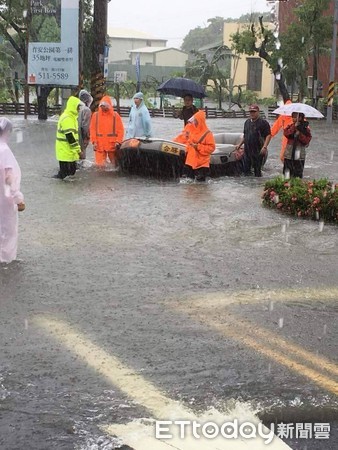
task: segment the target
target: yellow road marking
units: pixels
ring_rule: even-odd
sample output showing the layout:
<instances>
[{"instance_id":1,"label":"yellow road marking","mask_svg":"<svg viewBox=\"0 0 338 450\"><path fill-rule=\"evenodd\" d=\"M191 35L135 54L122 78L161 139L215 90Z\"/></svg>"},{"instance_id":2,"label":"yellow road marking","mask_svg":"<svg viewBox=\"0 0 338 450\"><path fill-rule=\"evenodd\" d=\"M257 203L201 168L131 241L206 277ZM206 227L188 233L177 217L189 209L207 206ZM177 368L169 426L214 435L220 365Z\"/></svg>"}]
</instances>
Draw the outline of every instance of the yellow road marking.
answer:
<instances>
[{"instance_id":1,"label":"yellow road marking","mask_svg":"<svg viewBox=\"0 0 338 450\"><path fill-rule=\"evenodd\" d=\"M252 337L248 337L241 334L240 329L233 327L233 329L228 328L228 326L205 319L204 322L211 326L222 334L235 340L239 341L279 363L287 367L300 375L305 376L312 381L338 396L338 383L330 378L296 361L292 356L288 357L285 356L270 347L269 343L261 344Z\"/></svg>"},{"instance_id":2,"label":"yellow road marking","mask_svg":"<svg viewBox=\"0 0 338 450\"><path fill-rule=\"evenodd\" d=\"M272 332L258 327L256 324L247 321L227 311L225 317L223 313L222 318L225 318L227 326L243 327L244 331L253 334L257 337L268 341L268 343L273 344L281 349L301 358L312 365L331 373L334 375L338 375L338 366L327 358L313 353L303 349L290 341L277 336ZM191 315L195 315L193 311L197 308L203 310L207 309L207 303L204 300L203 304L197 302L180 305L178 309L183 310ZM220 309L220 303L217 299L217 305L214 303L208 305L211 314L215 314L218 309L220 314L225 311ZM227 299L224 303L228 304ZM205 316L205 310L202 315Z\"/></svg>"},{"instance_id":3,"label":"yellow road marking","mask_svg":"<svg viewBox=\"0 0 338 450\"><path fill-rule=\"evenodd\" d=\"M93 343L81 333L70 328L67 323L57 320L44 317L36 317L35 322L57 338L62 341L63 345L84 360L87 364L95 369L99 374L104 376L112 383L119 388L136 402L144 406L157 418L169 418L178 413L177 418L182 414L188 418L193 416L190 411L183 408L181 404L168 398L140 375L134 372L126 366L122 364L119 359L109 354Z\"/></svg>"},{"instance_id":4,"label":"yellow road marking","mask_svg":"<svg viewBox=\"0 0 338 450\"><path fill-rule=\"evenodd\" d=\"M117 358L109 354L88 339L81 333L72 329L67 323L51 318L40 316L35 318L34 322L63 343L63 345L79 357L99 374L106 378L135 402L148 409L157 420L196 420L200 422L212 421L219 423L232 419L215 410L212 414L208 413L198 418L193 412L183 406L179 402L169 399L149 382L126 366ZM140 426L133 422L126 425L113 425L101 427L107 432L119 436L126 443L132 443L136 439L135 449L140 450L168 450L172 449L183 450L247 450L260 450L265 447L261 437L246 439L227 440L221 437L210 441L204 438L197 440L191 437L183 440L176 436L168 442L156 439L154 435L154 427ZM290 449L284 442L275 437L269 446L270 450L285 450ZM258 419L251 411L242 409L242 417L236 418L253 423L259 423Z\"/></svg>"},{"instance_id":5,"label":"yellow road marking","mask_svg":"<svg viewBox=\"0 0 338 450\"><path fill-rule=\"evenodd\" d=\"M237 317L223 308L237 302L240 298L242 302L250 303L254 295L254 301L260 301L288 299L298 300L304 296L312 300L325 298L336 299L338 294L338 290L325 290L285 291L269 293L265 292L243 291L233 296L226 296L210 294L203 298L177 302L174 306L174 310L180 310L189 314L189 317L197 319L202 323L214 328L221 334L243 343L297 373L308 378L320 386L338 396L338 383L333 379L299 362L299 357L310 364L335 375L338 374L338 368L334 363L323 357L311 353L284 339L279 338L271 332L263 329L254 324ZM288 352L287 356L281 352ZM220 317L223 323L218 322Z\"/></svg>"},{"instance_id":6,"label":"yellow road marking","mask_svg":"<svg viewBox=\"0 0 338 450\"><path fill-rule=\"evenodd\" d=\"M282 302L301 301L299 302L310 301L333 301L331 300L338 301L338 288L334 287L330 288L321 288L323 289L310 288L295 290L296 289L280 290L255 290L237 291L227 295L223 293L217 292L205 294L201 297L197 295L190 298L194 305L199 307L208 309L220 306L224 306L234 304L247 304L265 302L271 301ZM182 305L182 299L177 304Z\"/></svg>"},{"instance_id":7,"label":"yellow road marking","mask_svg":"<svg viewBox=\"0 0 338 450\"><path fill-rule=\"evenodd\" d=\"M319 369L323 369L335 375L338 375L338 366L326 358L322 356L317 355L305 350L294 344L282 338L278 337L270 331L259 328L256 324L249 323L249 322L237 317L233 314L229 314L236 320L236 325L244 329L248 333L253 334L259 338L263 339L269 343L274 345L285 351L301 358L309 363L314 366L318 366Z\"/></svg>"}]
</instances>

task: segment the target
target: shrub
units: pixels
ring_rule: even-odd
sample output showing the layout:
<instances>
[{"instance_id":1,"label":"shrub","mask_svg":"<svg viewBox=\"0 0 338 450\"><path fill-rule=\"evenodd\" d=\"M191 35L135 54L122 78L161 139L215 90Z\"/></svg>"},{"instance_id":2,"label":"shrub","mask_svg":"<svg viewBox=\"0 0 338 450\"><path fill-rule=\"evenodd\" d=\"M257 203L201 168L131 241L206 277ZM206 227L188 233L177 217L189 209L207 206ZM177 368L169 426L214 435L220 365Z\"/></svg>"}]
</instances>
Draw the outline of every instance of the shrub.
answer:
<instances>
[{"instance_id":1,"label":"shrub","mask_svg":"<svg viewBox=\"0 0 338 450\"><path fill-rule=\"evenodd\" d=\"M278 106L276 102L276 98L274 97L267 97L265 98L259 100L259 101L262 105L267 106L275 106L277 108Z\"/></svg>"},{"instance_id":2,"label":"shrub","mask_svg":"<svg viewBox=\"0 0 338 450\"><path fill-rule=\"evenodd\" d=\"M331 222L338 223L338 185L331 182L326 179L307 181L297 178L286 180L281 176L266 182L262 196L263 201L263 205L299 217L310 218L316 220L323 220L327 222Z\"/></svg>"}]
</instances>

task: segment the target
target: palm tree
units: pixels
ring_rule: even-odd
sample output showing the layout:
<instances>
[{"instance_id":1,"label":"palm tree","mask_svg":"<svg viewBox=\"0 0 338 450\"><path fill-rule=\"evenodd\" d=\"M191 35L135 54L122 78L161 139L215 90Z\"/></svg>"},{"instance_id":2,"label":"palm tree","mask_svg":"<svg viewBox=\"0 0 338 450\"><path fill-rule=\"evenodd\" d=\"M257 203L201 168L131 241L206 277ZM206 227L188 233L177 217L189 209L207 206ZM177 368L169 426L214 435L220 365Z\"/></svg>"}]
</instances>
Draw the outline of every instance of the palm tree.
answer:
<instances>
[{"instance_id":1,"label":"palm tree","mask_svg":"<svg viewBox=\"0 0 338 450\"><path fill-rule=\"evenodd\" d=\"M218 45L217 47L212 46L206 49L206 52L192 50L191 53L195 58L192 62L187 62L186 72L186 76L195 80L202 85L211 88L215 98L217 99L219 109L222 109L222 95L223 89L229 90L228 84L228 80L230 72L230 65L231 51L226 45Z\"/></svg>"}]
</instances>

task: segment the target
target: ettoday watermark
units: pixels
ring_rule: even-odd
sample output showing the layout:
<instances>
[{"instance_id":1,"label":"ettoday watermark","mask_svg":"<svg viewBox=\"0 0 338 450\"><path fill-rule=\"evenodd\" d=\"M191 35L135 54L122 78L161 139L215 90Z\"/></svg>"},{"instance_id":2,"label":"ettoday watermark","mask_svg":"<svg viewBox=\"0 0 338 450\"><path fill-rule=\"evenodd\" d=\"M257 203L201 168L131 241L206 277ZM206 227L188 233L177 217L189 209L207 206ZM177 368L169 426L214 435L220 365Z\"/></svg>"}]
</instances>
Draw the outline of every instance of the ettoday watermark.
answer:
<instances>
[{"instance_id":1,"label":"ettoday watermark","mask_svg":"<svg viewBox=\"0 0 338 450\"><path fill-rule=\"evenodd\" d=\"M198 439L207 439L211 440L221 437L225 439L254 439L258 437L262 439L265 445L269 445L276 436L280 438L319 439L329 439L330 435L330 423L271 423L269 428L260 423L255 423L247 421L241 423L237 418L231 421L227 421L221 424L211 421L207 421L203 423L196 420L159 420L155 421L155 435L156 439L170 440L174 437L178 437L183 440L189 436Z\"/></svg>"}]
</instances>

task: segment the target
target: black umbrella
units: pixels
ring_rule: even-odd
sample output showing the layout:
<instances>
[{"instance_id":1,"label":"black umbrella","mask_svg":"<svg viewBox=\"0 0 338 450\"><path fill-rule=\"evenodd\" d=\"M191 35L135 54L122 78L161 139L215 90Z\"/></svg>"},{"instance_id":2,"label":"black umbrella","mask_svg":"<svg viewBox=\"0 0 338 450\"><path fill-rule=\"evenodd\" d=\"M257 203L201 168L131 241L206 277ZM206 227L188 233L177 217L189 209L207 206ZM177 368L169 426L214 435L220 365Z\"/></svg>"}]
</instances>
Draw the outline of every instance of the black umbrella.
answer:
<instances>
[{"instance_id":1,"label":"black umbrella","mask_svg":"<svg viewBox=\"0 0 338 450\"><path fill-rule=\"evenodd\" d=\"M207 96L205 92L204 87L198 84L194 81L187 78L177 77L175 78L171 78L160 85L156 90L162 93L169 95L173 95L183 97L188 94L192 95L195 98L203 98Z\"/></svg>"}]
</instances>

